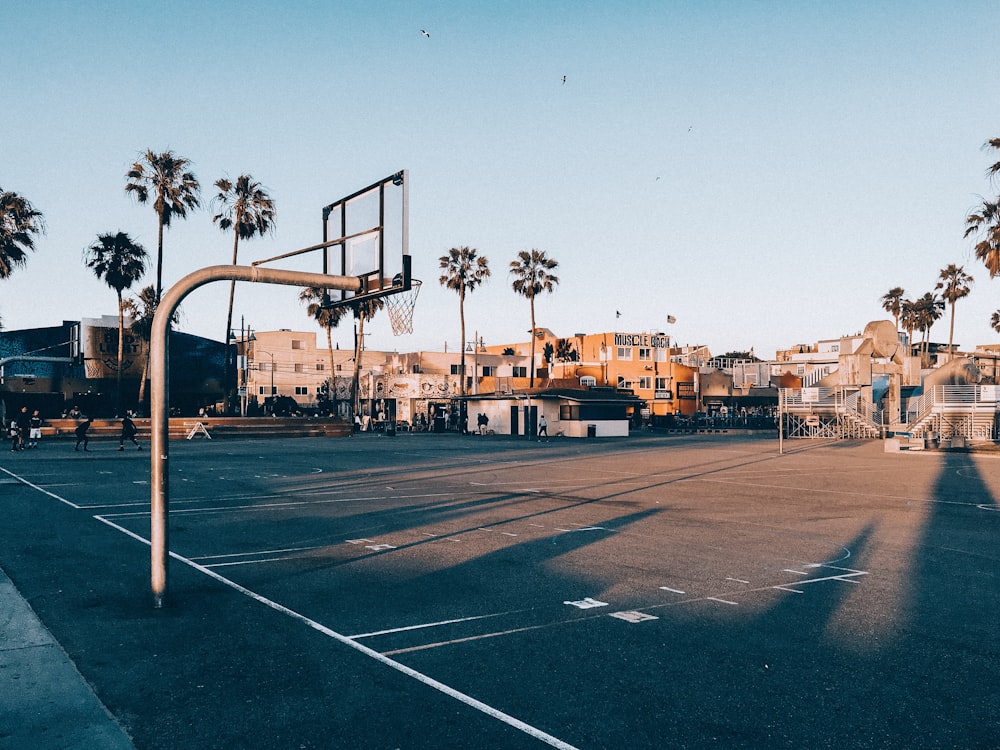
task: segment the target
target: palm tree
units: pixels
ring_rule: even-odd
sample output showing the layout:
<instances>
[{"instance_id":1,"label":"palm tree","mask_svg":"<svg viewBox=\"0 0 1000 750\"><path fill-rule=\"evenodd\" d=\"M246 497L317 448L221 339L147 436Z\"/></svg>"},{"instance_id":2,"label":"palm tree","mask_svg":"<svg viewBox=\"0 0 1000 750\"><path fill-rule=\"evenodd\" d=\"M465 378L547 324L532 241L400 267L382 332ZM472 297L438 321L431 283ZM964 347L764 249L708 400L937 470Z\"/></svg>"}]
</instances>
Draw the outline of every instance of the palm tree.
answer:
<instances>
[{"instance_id":1,"label":"palm tree","mask_svg":"<svg viewBox=\"0 0 1000 750\"><path fill-rule=\"evenodd\" d=\"M918 305L914 301L907 299L903 299L900 304L900 322L903 329L907 332L908 352L908 356L913 354L912 348L913 342L913 331L920 329L920 318Z\"/></svg>"},{"instance_id":2,"label":"palm tree","mask_svg":"<svg viewBox=\"0 0 1000 750\"><path fill-rule=\"evenodd\" d=\"M145 249L137 243L127 234L120 232L99 235L96 241L85 250L84 259L85 265L93 271L98 279L102 279L108 286L116 291L118 306L118 345L116 379L116 413L121 414L121 387L124 340L124 313L127 306L123 299L123 291L131 287L145 272L149 256Z\"/></svg>"},{"instance_id":3,"label":"palm tree","mask_svg":"<svg viewBox=\"0 0 1000 750\"><path fill-rule=\"evenodd\" d=\"M126 174L125 193L134 195L140 204L145 204L152 195L154 209L158 218L156 281L156 297L158 301L162 295L163 233L164 227L169 227L174 216L185 218L188 210L200 206L200 185L194 174L187 170L191 162L187 159L176 155L170 150L157 154L148 148L144 155L132 165Z\"/></svg>"},{"instance_id":4,"label":"palm tree","mask_svg":"<svg viewBox=\"0 0 1000 750\"><path fill-rule=\"evenodd\" d=\"M984 200L980 209L976 212L970 213L966 220L965 238L978 233L983 237L974 247L976 259L982 261L992 279L1000 274L1000 203Z\"/></svg>"},{"instance_id":5,"label":"palm tree","mask_svg":"<svg viewBox=\"0 0 1000 750\"><path fill-rule=\"evenodd\" d=\"M146 344L147 355L144 364L138 395L138 403L142 405L145 401L145 391L148 378L149 357L148 355L153 321L158 305L154 286L148 285L142 289L136 297L128 299L124 302L133 318L131 330L137 336ZM179 319L179 312L175 311L171 316L170 325L176 324Z\"/></svg>"},{"instance_id":6,"label":"palm tree","mask_svg":"<svg viewBox=\"0 0 1000 750\"><path fill-rule=\"evenodd\" d=\"M517 259L510 263L510 271L514 278L512 287L515 292L529 299L531 312L531 365L529 387L534 387L536 326L535 311L535 297L543 291L551 293L559 282L559 278L551 273L558 267L558 262L547 257L544 251L533 249L529 251L520 251Z\"/></svg>"},{"instance_id":7,"label":"palm tree","mask_svg":"<svg viewBox=\"0 0 1000 750\"><path fill-rule=\"evenodd\" d=\"M980 234L981 239L975 246L976 259L982 261L989 272L991 279L1000 274L1000 201L989 201L984 199L980 208L968 215L966 222L965 238L975 234ZM1000 160L991 165L986 171L991 180L995 180L1000 172ZM1000 150L1000 138L993 138L982 145L984 149Z\"/></svg>"},{"instance_id":8,"label":"palm tree","mask_svg":"<svg viewBox=\"0 0 1000 750\"><path fill-rule=\"evenodd\" d=\"M491 275L487 257L478 257L476 249L465 246L451 248L448 253L439 258L439 265L443 272L438 280L441 285L456 291L459 296L461 339L460 337L461 363L461 371L460 396L465 397L465 350L466 334L464 304L467 292L471 292Z\"/></svg>"},{"instance_id":9,"label":"palm tree","mask_svg":"<svg viewBox=\"0 0 1000 750\"><path fill-rule=\"evenodd\" d=\"M945 307L944 301L931 291L921 296L915 303L917 315L917 321L923 334L923 351L925 356L929 353L930 331L933 325L941 316Z\"/></svg>"},{"instance_id":10,"label":"palm tree","mask_svg":"<svg viewBox=\"0 0 1000 750\"><path fill-rule=\"evenodd\" d=\"M905 291L902 287L897 286L890 289L881 299L883 309L894 317L897 331L899 330L900 318Z\"/></svg>"},{"instance_id":11,"label":"palm tree","mask_svg":"<svg viewBox=\"0 0 1000 750\"><path fill-rule=\"evenodd\" d=\"M955 316L955 303L969 294L974 279L964 271L964 267L950 264L939 272L939 281L934 288L943 290L940 296L951 306L951 315L949 337L949 353L953 353L953 340Z\"/></svg>"},{"instance_id":12,"label":"palm tree","mask_svg":"<svg viewBox=\"0 0 1000 750\"><path fill-rule=\"evenodd\" d=\"M1000 310L992 312L991 319L991 326L996 332L1000 333Z\"/></svg>"},{"instance_id":13,"label":"palm tree","mask_svg":"<svg viewBox=\"0 0 1000 750\"><path fill-rule=\"evenodd\" d=\"M330 393L333 407L332 411L336 414L335 365L332 341L332 329L337 327L348 311L347 307L330 307L323 304L327 290L316 287L309 287L302 290L299 296L300 301L308 303L307 314L325 329L329 356L330 373L329 380Z\"/></svg>"},{"instance_id":14,"label":"palm tree","mask_svg":"<svg viewBox=\"0 0 1000 750\"><path fill-rule=\"evenodd\" d=\"M219 207L219 212L211 218L213 223L217 223L222 232L232 228L234 232L232 265L237 265L238 249L240 239L247 239L273 232L276 213L274 202L262 186L249 175L239 175L235 183L225 178L216 181L215 186L219 191L212 201ZM223 340L228 341L232 326L235 286L235 279L230 284L226 326ZM225 381L228 390L231 375L230 370L230 360L227 349Z\"/></svg>"},{"instance_id":15,"label":"palm tree","mask_svg":"<svg viewBox=\"0 0 1000 750\"><path fill-rule=\"evenodd\" d=\"M43 216L30 202L18 194L0 189L0 280L9 277L15 268L26 263L28 251L34 250L34 238L45 231Z\"/></svg>"}]
</instances>

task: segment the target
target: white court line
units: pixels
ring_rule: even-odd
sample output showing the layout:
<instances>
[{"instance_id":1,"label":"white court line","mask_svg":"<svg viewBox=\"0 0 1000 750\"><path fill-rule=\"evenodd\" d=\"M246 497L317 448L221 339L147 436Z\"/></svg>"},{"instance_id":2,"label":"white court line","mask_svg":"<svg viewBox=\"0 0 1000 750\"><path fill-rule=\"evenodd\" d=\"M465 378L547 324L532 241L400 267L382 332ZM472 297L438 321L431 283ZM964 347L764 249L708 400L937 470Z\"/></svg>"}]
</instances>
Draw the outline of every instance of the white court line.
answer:
<instances>
[{"instance_id":1,"label":"white court line","mask_svg":"<svg viewBox=\"0 0 1000 750\"><path fill-rule=\"evenodd\" d=\"M806 487L799 487L720 479L705 477L692 477L690 481L746 486L757 488L775 489L789 492L825 494L852 496L864 498L875 498L883 500L896 500L932 504L941 504L971 507L981 507L977 504L970 502L949 501L945 500L881 494L876 495L866 492Z\"/></svg>"},{"instance_id":2,"label":"white court line","mask_svg":"<svg viewBox=\"0 0 1000 750\"><path fill-rule=\"evenodd\" d=\"M386 496L376 496L362 497L358 497L305 501L287 501L270 503L229 506L208 506L200 508L177 509L171 508L171 515L184 514L217 513L225 513L242 511L253 512L269 511L275 508L304 507L317 505L352 502L375 501L390 499ZM431 497L444 497L453 495L456 493L432 493L428 494L402 496L402 499L417 499ZM109 514L114 517L140 516L149 515L149 511L127 514ZM73 506L85 509L92 509L110 507L104 504L92 506Z\"/></svg>"},{"instance_id":3,"label":"white court line","mask_svg":"<svg viewBox=\"0 0 1000 750\"><path fill-rule=\"evenodd\" d=\"M268 550L260 550L251 552L233 553L193 557L190 559L201 561L216 559L236 557L244 557L252 555L260 555L277 554L289 552L312 550L320 548L320 546L308 546L306 547L299 547Z\"/></svg>"},{"instance_id":4,"label":"white court line","mask_svg":"<svg viewBox=\"0 0 1000 750\"><path fill-rule=\"evenodd\" d=\"M425 623L352 635L346 637L354 639L361 639L416 630L431 628L448 625L474 621L496 617L501 617L519 613L528 610L515 610L508 612L496 613L452 619L429 623Z\"/></svg>"},{"instance_id":5,"label":"white court line","mask_svg":"<svg viewBox=\"0 0 1000 750\"><path fill-rule=\"evenodd\" d=\"M30 482L22 477L13 473L0 466L0 470L16 480L33 489L75 509L80 509L80 506L57 495L41 487Z\"/></svg>"},{"instance_id":6,"label":"white court line","mask_svg":"<svg viewBox=\"0 0 1000 750\"><path fill-rule=\"evenodd\" d=\"M428 676L355 641L299 613L258 594L213 571L207 567L199 564L174 552L169 552L170 557L179 561L258 602L292 618L325 635L399 672L468 706L523 732L536 739L561 750L578 750L576 747ZM150 541L131 531L99 515L94 515L95 519L150 547ZM43 489L0 467L2 471L45 495L74 508L79 507L69 501Z\"/></svg>"},{"instance_id":7,"label":"white court line","mask_svg":"<svg viewBox=\"0 0 1000 750\"><path fill-rule=\"evenodd\" d=\"M251 590L190 559L171 551L170 557L191 567L257 602L288 616L329 637L399 672L468 706L523 732L536 739L561 750L579 750L574 746L426 675L325 626L320 623ZM137 534L101 516L93 516L98 520L136 540L148 546L150 542Z\"/></svg>"}]
</instances>

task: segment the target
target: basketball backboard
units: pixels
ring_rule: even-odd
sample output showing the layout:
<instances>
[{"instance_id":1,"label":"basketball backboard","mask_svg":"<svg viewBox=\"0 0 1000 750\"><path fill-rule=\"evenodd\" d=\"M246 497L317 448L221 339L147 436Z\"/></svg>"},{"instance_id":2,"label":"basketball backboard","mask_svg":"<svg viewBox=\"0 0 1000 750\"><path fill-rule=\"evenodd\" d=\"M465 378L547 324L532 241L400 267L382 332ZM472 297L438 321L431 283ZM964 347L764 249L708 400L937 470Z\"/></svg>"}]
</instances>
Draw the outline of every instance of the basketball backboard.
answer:
<instances>
[{"instance_id":1,"label":"basketball backboard","mask_svg":"<svg viewBox=\"0 0 1000 750\"><path fill-rule=\"evenodd\" d=\"M357 292L330 290L328 305L339 306L410 290L411 282L408 243L408 173L403 169L323 208L323 243L330 243L325 251L323 273L362 279L362 289Z\"/></svg>"}]
</instances>

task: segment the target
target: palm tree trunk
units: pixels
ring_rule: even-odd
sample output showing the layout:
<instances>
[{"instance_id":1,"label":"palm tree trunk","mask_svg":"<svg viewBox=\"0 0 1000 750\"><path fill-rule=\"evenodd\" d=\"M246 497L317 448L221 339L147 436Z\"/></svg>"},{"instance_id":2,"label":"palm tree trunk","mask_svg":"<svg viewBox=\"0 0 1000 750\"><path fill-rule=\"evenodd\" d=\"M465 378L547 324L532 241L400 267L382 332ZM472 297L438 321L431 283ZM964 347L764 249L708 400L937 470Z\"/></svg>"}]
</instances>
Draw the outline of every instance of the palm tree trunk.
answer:
<instances>
[{"instance_id":1,"label":"palm tree trunk","mask_svg":"<svg viewBox=\"0 0 1000 750\"><path fill-rule=\"evenodd\" d=\"M229 383L235 379L235 362L230 359L229 337L232 329L232 321L236 280L232 280L230 286L226 328L223 339L226 343L226 360L224 390L226 397L226 409L228 409L233 393ZM239 237L238 224L234 224L234 240L232 264L234 267L237 263L237 258ZM241 217L237 214L237 222Z\"/></svg>"},{"instance_id":2,"label":"palm tree trunk","mask_svg":"<svg viewBox=\"0 0 1000 750\"><path fill-rule=\"evenodd\" d=\"M326 335L329 354L330 373L329 382L329 393L331 405L331 410L334 416L337 416L336 402L335 371L335 362L332 343L332 326L325 326L326 330Z\"/></svg>"},{"instance_id":3,"label":"palm tree trunk","mask_svg":"<svg viewBox=\"0 0 1000 750\"><path fill-rule=\"evenodd\" d=\"M355 352L354 357L355 361L354 374L353 372L351 398L352 396L352 420L355 415L360 414L360 395L359 382L363 347L364 325L365 317L362 312L356 331Z\"/></svg>"},{"instance_id":4,"label":"palm tree trunk","mask_svg":"<svg viewBox=\"0 0 1000 750\"><path fill-rule=\"evenodd\" d=\"M138 395L138 401L140 410L145 399L146 383L149 373L149 343L146 342L146 351Z\"/></svg>"},{"instance_id":5,"label":"palm tree trunk","mask_svg":"<svg viewBox=\"0 0 1000 750\"><path fill-rule=\"evenodd\" d=\"M529 297L530 304L531 316L531 329L529 333L531 338L530 355L530 372L529 387L534 388L535 368L535 340L536 342L535 330L536 324L535 319L534 296Z\"/></svg>"},{"instance_id":6,"label":"palm tree trunk","mask_svg":"<svg viewBox=\"0 0 1000 750\"><path fill-rule=\"evenodd\" d=\"M955 317L955 301L951 301L951 315L949 337L949 342L948 346L949 354L953 354L953 340Z\"/></svg>"},{"instance_id":7,"label":"palm tree trunk","mask_svg":"<svg viewBox=\"0 0 1000 750\"><path fill-rule=\"evenodd\" d=\"M464 302L465 290L464 285L459 289L460 307L460 324L461 332L460 349L461 353L460 360L461 377L460 384L460 396L464 398L466 391L465 347L466 335L464 312Z\"/></svg>"},{"instance_id":8,"label":"palm tree trunk","mask_svg":"<svg viewBox=\"0 0 1000 750\"><path fill-rule=\"evenodd\" d=\"M158 242L157 265L156 292L156 299L158 303L162 295L162 269L163 247L163 229L164 225L162 211L159 216L158 229Z\"/></svg>"},{"instance_id":9,"label":"palm tree trunk","mask_svg":"<svg viewBox=\"0 0 1000 750\"><path fill-rule=\"evenodd\" d=\"M116 290L118 301L118 348L117 359L116 382L116 415L122 415L122 399L121 397L123 354L124 337L123 332L123 302L121 290Z\"/></svg>"}]
</instances>

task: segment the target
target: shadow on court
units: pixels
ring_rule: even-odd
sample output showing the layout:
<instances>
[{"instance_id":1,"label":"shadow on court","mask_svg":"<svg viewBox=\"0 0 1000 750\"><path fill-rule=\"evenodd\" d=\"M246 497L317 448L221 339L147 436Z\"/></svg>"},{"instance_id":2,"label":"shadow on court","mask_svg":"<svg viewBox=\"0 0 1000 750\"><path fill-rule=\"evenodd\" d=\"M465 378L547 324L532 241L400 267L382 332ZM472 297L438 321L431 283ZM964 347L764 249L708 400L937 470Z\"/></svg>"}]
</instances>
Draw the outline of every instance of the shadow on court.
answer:
<instances>
[{"instance_id":1,"label":"shadow on court","mask_svg":"<svg viewBox=\"0 0 1000 750\"><path fill-rule=\"evenodd\" d=\"M340 502L281 515L258 507L253 518L195 513L171 521L176 549L195 549L213 535L236 548L256 549L267 541L316 542L316 549L281 561L213 570L415 671L538 729L534 735L445 694L175 560L171 564L171 605L159 612L149 607L147 546L25 485L1 487L6 521L0 528L0 562L140 748L538 748L551 736L577 748L834 748L995 747L1000 730L1000 655L996 643L999 600L997 487L969 455L887 456L858 445L797 451L777 459L768 446L720 440L628 443L590 454L572 446L545 453L513 446L501 454L378 455L352 472L348 463L366 459L361 447L328 460L327 473L254 482L248 471L213 494L219 505L248 503L240 493L257 491L264 501L367 488L384 506L363 508ZM59 468L36 461L31 482L61 496L88 496ZM845 461L846 483L869 471L871 492L819 493ZM530 488L564 462L567 486L530 490L502 486L510 476ZM146 491L111 473L106 490L128 500ZM779 564L783 544L816 552L816 559ZM390 549L371 549L344 542L355 538L399 541ZM114 521L140 530L149 518L115 517ZM497 474L497 488L481 488L482 470ZM191 496L212 497L199 485ZM97 471L118 471L110 460Z\"/></svg>"}]
</instances>

